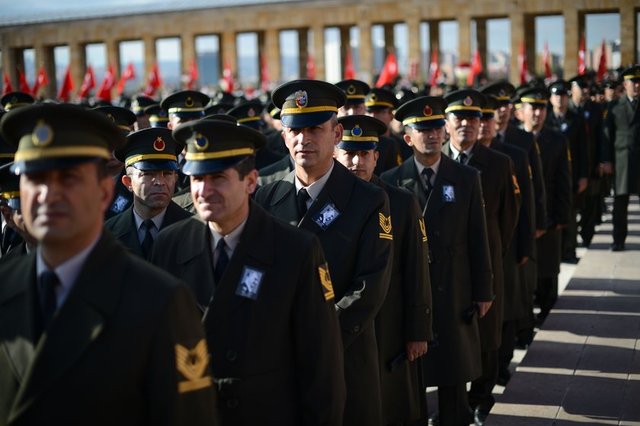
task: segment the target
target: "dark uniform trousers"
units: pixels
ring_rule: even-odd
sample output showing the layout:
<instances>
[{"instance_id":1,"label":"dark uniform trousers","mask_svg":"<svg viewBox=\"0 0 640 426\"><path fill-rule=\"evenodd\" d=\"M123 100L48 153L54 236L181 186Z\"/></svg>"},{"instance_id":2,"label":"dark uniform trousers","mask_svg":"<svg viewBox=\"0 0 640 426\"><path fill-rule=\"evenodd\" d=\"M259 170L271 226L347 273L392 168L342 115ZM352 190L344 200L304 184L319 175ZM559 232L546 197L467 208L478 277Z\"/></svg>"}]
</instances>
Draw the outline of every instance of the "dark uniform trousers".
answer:
<instances>
[{"instance_id":1,"label":"dark uniform trousers","mask_svg":"<svg viewBox=\"0 0 640 426\"><path fill-rule=\"evenodd\" d=\"M144 256L138 236L138 231L135 220L132 206L128 209L106 221L104 226L106 230L110 231L120 242L128 248L130 252L144 258ZM188 212L175 203L171 201L168 206L162 223L160 229L161 230L174 223L191 217L192 213Z\"/></svg>"},{"instance_id":2,"label":"dark uniform trousers","mask_svg":"<svg viewBox=\"0 0 640 426\"><path fill-rule=\"evenodd\" d=\"M627 96L623 96L610 104L604 119L604 160L614 164L614 189L613 236L614 243L624 245L628 230L628 203L630 194L640 194L640 115L638 105L640 101L636 100L634 105L630 102Z\"/></svg>"},{"instance_id":3,"label":"dark uniform trousers","mask_svg":"<svg viewBox=\"0 0 640 426\"><path fill-rule=\"evenodd\" d=\"M0 263L0 388L0 425L184 425L215 425L215 391L210 381L204 334L193 298L188 289L168 274L132 255L109 234L105 233L90 253L64 303L58 310L42 336L38 339L40 309L36 287L36 252Z\"/></svg>"},{"instance_id":4,"label":"dark uniform trousers","mask_svg":"<svg viewBox=\"0 0 640 426\"><path fill-rule=\"evenodd\" d=\"M375 317L383 303L388 288L393 258L392 231L387 229L390 219L388 198L382 189L357 177L339 163L334 162L333 170L323 189L303 217L299 218L293 172L281 180L262 187L256 193L255 200L275 217L313 233L319 238L329 265L337 303L344 348L345 377L347 389L347 397L344 420L344 425L381 425L381 399L378 354L374 325Z\"/></svg>"},{"instance_id":5,"label":"dark uniform trousers","mask_svg":"<svg viewBox=\"0 0 640 426\"><path fill-rule=\"evenodd\" d=\"M431 318L432 305L428 261L428 251L427 236L421 209L412 194L405 190L390 185L373 176L371 182L381 187L387 193L390 203L393 234L394 256L390 284L384 303L376 318L376 330L380 367L383 424L409 424L420 419L426 424L427 418L426 401L419 361L392 364L402 353L406 353L406 343L410 341L433 341Z\"/></svg>"},{"instance_id":6,"label":"dark uniform trousers","mask_svg":"<svg viewBox=\"0 0 640 426\"><path fill-rule=\"evenodd\" d=\"M558 226L565 226L570 222L572 199L571 170L570 157L566 139L562 134L544 126L537 136L537 142L540 149L547 196L547 204L548 224L547 232L537 241L538 261L538 284L536 292L536 300L541 308L540 319L544 319L557 299L557 283L561 260L561 232Z\"/></svg>"},{"instance_id":7,"label":"dark uniform trousers","mask_svg":"<svg viewBox=\"0 0 640 426\"><path fill-rule=\"evenodd\" d=\"M432 190L428 198L413 158L409 158L400 166L381 175L382 181L407 189L416 196L423 211L428 237L433 305L433 319L434 343L422 359L426 384L439 387L439 420L441 425L460 425L462 420L469 421L469 408L466 391L466 383L481 376L481 355L477 316L465 316L474 301L489 301L493 298L491 264L480 177L475 169L462 165L443 155L439 167Z\"/></svg>"},{"instance_id":8,"label":"dark uniform trousers","mask_svg":"<svg viewBox=\"0 0 640 426\"><path fill-rule=\"evenodd\" d=\"M219 282L215 282L210 228L196 216L175 224L160 232L154 245L152 261L185 281L195 295L201 309L211 355L213 377L219 389L219 404L223 425L271 425L276 426L319 425L341 425L345 400L345 389L341 343L337 318L333 303L333 290L320 244L313 235L277 221L256 204L251 202L249 215L239 241Z\"/></svg>"},{"instance_id":9,"label":"dark uniform trousers","mask_svg":"<svg viewBox=\"0 0 640 426\"><path fill-rule=\"evenodd\" d=\"M482 355L482 376L472 381L468 402L472 408L480 406L482 410L488 412L494 402L491 391L497 380L498 368L498 349L501 343L504 312L505 290L503 260L512 238L518 218L520 190L515 179L512 161L506 156L476 142L472 150L467 164L480 172L489 246L493 275L493 289L494 299L491 308L486 315L478 320ZM448 142L443 148L443 153L450 157L452 153Z\"/></svg>"}]
</instances>

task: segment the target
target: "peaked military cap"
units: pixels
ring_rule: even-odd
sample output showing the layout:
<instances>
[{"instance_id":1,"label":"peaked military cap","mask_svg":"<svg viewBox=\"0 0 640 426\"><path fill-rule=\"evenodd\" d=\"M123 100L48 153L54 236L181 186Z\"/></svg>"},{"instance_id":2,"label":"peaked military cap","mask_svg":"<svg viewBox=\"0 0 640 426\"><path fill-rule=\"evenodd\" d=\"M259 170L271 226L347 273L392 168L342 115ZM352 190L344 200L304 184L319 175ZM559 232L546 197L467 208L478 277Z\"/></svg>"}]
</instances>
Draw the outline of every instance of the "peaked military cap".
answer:
<instances>
[{"instance_id":1,"label":"peaked military cap","mask_svg":"<svg viewBox=\"0 0 640 426\"><path fill-rule=\"evenodd\" d=\"M125 167L132 166L142 171L149 170L179 170L177 157L184 148L184 144L180 143L173 139L171 130L166 128L146 128L128 135L124 146L114 151L114 155L116 159L125 164Z\"/></svg>"},{"instance_id":2,"label":"peaked military cap","mask_svg":"<svg viewBox=\"0 0 640 426\"><path fill-rule=\"evenodd\" d=\"M561 95L568 95L571 89L569 83L564 80L561 79L554 82L549 85L548 88L550 94Z\"/></svg>"},{"instance_id":3,"label":"peaked military cap","mask_svg":"<svg viewBox=\"0 0 640 426\"><path fill-rule=\"evenodd\" d=\"M346 101L346 94L335 85L319 80L295 80L277 87L271 96L275 105L281 109L280 115L282 124L290 128L301 128L313 126L324 123L330 119Z\"/></svg>"},{"instance_id":4,"label":"peaked military cap","mask_svg":"<svg viewBox=\"0 0 640 426\"><path fill-rule=\"evenodd\" d=\"M149 117L150 126L153 128L166 128L168 124L169 120L168 116L168 112L162 108L159 104L153 104L144 108L144 114Z\"/></svg>"},{"instance_id":5,"label":"peaked military cap","mask_svg":"<svg viewBox=\"0 0 640 426\"><path fill-rule=\"evenodd\" d=\"M495 97L501 105L507 104L511 102L512 97L515 92L515 88L512 84L505 80L501 80L484 86L479 91L485 95L491 95Z\"/></svg>"},{"instance_id":6,"label":"peaked military cap","mask_svg":"<svg viewBox=\"0 0 640 426\"><path fill-rule=\"evenodd\" d=\"M500 106L500 104L496 97L489 95L483 95L481 110L482 114L482 119L490 119L494 117L496 111Z\"/></svg>"},{"instance_id":7,"label":"peaked military cap","mask_svg":"<svg viewBox=\"0 0 640 426\"><path fill-rule=\"evenodd\" d=\"M584 75L577 75L568 80L568 83L572 85L576 85L583 89L588 87L589 86L587 80Z\"/></svg>"},{"instance_id":8,"label":"peaked military cap","mask_svg":"<svg viewBox=\"0 0 640 426\"><path fill-rule=\"evenodd\" d=\"M233 116L226 114L211 114L213 115L208 115L203 118L203 119L212 120L216 120L229 122L234 124L238 124L237 118Z\"/></svg>"},{"instance_id":9,"label":"peaked military cap","mask_svg":"<svg viewBox=\"0 0 640 426\"><path fill-rule=\"evenodd\" d=\"M133 98L130 108L133 113L137 116L142 116L146 114L145 109L152 105L157 104L157 101L150 97L145 95L140 95Z\"/></svg>"},{"instance_id":10,"label":"peaked military cap","mask_svg":"<svg viewBox=\"0 0 640 426\"><path fill-rule=\"evenodd\" d=\"M606 80L601 83L604 88L613 89L617 88L619 86L619 82L615 80L609 79Z\"/></svg>"},{"instance_id":11,"label":"peaked military cap","mask_svg":"<svg viewBox=\"0 0 640 426\"><path fill-rule=\"evenodd\" d=\"M640 65L635 65L626 69L621 73L622 79L623 80L634 80L632 81L640 80Z\"/></svg>"},{"instance_id":12,"label":"peaked military cap","mask_svg":"<svg viewBox=\"0 0 640 426\"><path fill-rule=\"evenodd\" d=\"M20 177L10 170L14 163L10 162L1 166L0 167L0 200L8 205L12 210L20 210Z\"/></svg>"},{"instance_id":13,"label":"peaked military cap","mask_svg":"<svg viewBox=\"0 0 640 426\"><path fill-rule=\"evenodd\" d=\"M0 166L8 163L13 161L15 153L15 148L7 143L0 134ZM0 120L5 113L4 111L0 111Z\"/></svg>"},{"instance_id":14,"label":"peaked military cap","mask_svg":"<svg viewBox=\"0 0 640 426\"><path fill-rule=\"evenodd\" d=\"M548 102L549 94L546 88L535 86L529 86L525 85L520 87L516 91L516 106L526 103L528 103L534 106L541 107L546 106Z\"/></svg>"},{"instance_id":15,"label":"peaked military cap","mask_svg":"<svg viewBox=\"0 0 640 426\"><path fill-rule=\"evenodd\" d=\"M455 115L473 117L481 117L482 114L481 109L483 102L483 96L479 91L471 89L462 89L446 94L443 99L448 103L444 113L454 113Z\"/></svg>"},{"instance_id":16,"label":"peaked military cap","mask_svg":"<svg viewBox=\"0 0 640 426\"><path fill-rule=\"evenodd\" d=\"M190 90L185 90L174 93L161 101L160 106L167 111L169 115L175 115L179 117L190 118L196 118L205 116L204 109L209 102L210 98L202 92Z\"/></svg>"},{"instance_id":17,"label":"peaked military cap","mask_svg":"<svg viewBox=\"0 0 640 426\"><path fill-rule=\"evenodd\" d=\"M416 92L409 88L400 88L395 94L398 104L397 103L398 106L402 105L407 102L416 98L417 97Z\"/></svg>"},{"instance_id":18,"label":"peaked military cap","mask_svg":"<svg viewBox=\"0 0 640 426\"><path fill-rule=\"evenodd\" d=\"M262 115L264 108L263 104L258 100L250 100L227 111L227 114L236 118L238 124L246 125L253 128L258 129L263 125Z\"/></svg>"},{"instance_id":19,"label":"peaked military cap","mask_svg":"<svg viewBox=\"0 0 640 426\"><path fill-rule=\"evenodd\" d=\"M18 91L14 91L6 94L0 98L0 104L3 108L7 112L19 107L27 106L33 104L35 100L32 95L24 92Z\"/></svg>"},{"instance_id":20,"label":"peaked military cap","mask_svg":"<svg viewBox=\"0 0 640 426\"><path fill-rule=\"evenodd\" d=\"M205 109L205 115L220 114L225 114L236 105L237 98L233 94L225 92L219 92L213 97L208 105Z\"/></svg>"},{"instance_id":21,"label":"peaked military cap","mask_svg":"<svg viewBox=\"0 0 640 426\"><path fill-rule=\"evenodd\" d=\"M203 119L185 123L177 127L173 132L174 139L182 143L186 143L187 151L182 172L187 175L195 176L220 172L239 163L249 157L255 155L256 151L266 145L266 137L256 130L227 121Z\"/></svg>"},{"instance_id":22,"label":"peaked military cap","mask_svg":"<svg viewBox=\"0 0 640 426\"><path fill-rule=\"evenodd\" d=\"M365 102L365 98L367 94L370 90L370 86L366 83L362 81L353 79L347 79L334 84L339 88L345 92L346 98L346 105L354 105L361 104Z\"/></svg>"},{"instance_id":23,"label":"peaked military cap","mask_svg":"<svg viewBox=\"0 0 640 426\"><path fill-rule=\"evenodd\" d=\"M375 118L363 115L354 115L350 116L345 116L338 118L338 122L342 124L344 128L343 136L337 147L348 151L358 151L375 149L379 141L379 136L384 134L387 130L386 124Z\"/></svg>"},{"instance_id":24,"label":"peaked military cap","mask_svg":"<svg viewBox=\"0 0 640 426\"><path fill-rule=\"evenodd\" d=\"M0 123L0 133L9 144L17 148L13 170L16 174L36 172L69 167L79 163L99 159L110 159L112 151L125 143L125 136L115 123L96 111L69 104L36 104L16 109L4 115Z\"/></svg>"},{"instance_id":25,"label":"peaked military cap","mask_svg":"<svg viewBox=\"0 0 640 426\"><path fill-rule=\"evenodd\" d=\"M365 99L365 106L368 111L372 111L379 110L387 108L391 108L393 110L397 108L399 104L398 100L393 92L387 89L383 88L372 88L367 95Z\"/></svg>"},{"instance_id":26,"label":"peaked military cap","mask_svg":"<svg viewBox=\"0 0 640 426\"><path fill-rule=\"evenodd\" d=\"M395 114L395 119L399 121L404 125L419 130L443 127L445 124L445 110L447 106L447 102L440 96L423 96L410 101L399 107Z\"/></svg>"},{"instance_id":27,"label":"peaked military cap","mask_svg":"<svg viewBox=\"0 0 640 426\"><path fill-rule=\"evenodd\" d=\"M130 110L126 108L122 107L114 106L102 106L94 108L94 111L104 115L121 129L125 136L132 131L132 126L136 121L136 117L134 113Z\"/></svg>"}]
</instances>

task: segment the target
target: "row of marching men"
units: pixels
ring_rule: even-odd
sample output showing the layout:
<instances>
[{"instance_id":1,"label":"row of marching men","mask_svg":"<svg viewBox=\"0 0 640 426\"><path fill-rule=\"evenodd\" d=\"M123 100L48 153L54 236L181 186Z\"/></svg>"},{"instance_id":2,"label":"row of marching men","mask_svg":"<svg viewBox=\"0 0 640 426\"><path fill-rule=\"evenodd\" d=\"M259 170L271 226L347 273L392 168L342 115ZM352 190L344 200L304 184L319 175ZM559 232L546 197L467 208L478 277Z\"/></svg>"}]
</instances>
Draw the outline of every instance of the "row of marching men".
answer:
<instances>
[{"instance_id":1,"label":"row of marching men","mask_svg":"<svg viewBox=\"0 0 640 426\"><path fill-rule=\"evenodd\" d=\"M128 248L177 277L189 287L204 326L211 364L203 362L200 345L187 351L191 364L176 355L176 368L187 379L180 395L207 388L201 374L211 368L217 413L223 424L425 424L482 424L494 401L490 393L498 378L502 353L515 339L516 323L531 316L534 290L544 315L553 303L560 257L560 230L570 222L571 184L570 155L565 137L544 125L549 95L545 87L527 86L517 89L503 81L478 90L459 90L442 97L419 97L398 107L380 88L367 92L363 82L347 81L341 87L320 81L300 80L284 84L272 94L282 128L281 137L289 153L284 176L258 188L257 154L268 145L267 137L227 114L202 119L207 99L197 92L179 92L164 100L171 129L144 129L128 134L116 110L102 111L120 131L120 144L110 132L114 175L132 197L131 205L107 221L106 228ZM2 121L2 135L18 150L12 172L29 176L29 164L49 161L55 167L76 167L67 157L91 158L94 152L71 137L75 120L99 121L95 113L74 108L66 110L64 120L56 110L67 106L43 105L8 114ZM47 244L28 217L22 222L16 189L5 191L9 178L3 178L4 220L26 237L22 252L42 252ZM404 134L392 140L386 122L362 115L344 115L363 107L402 122ZM427 411L424 387L438 386L438 406ZM84 145L101 142L99 125ZM173 196L196 213L193 217L171 200ZM374 173L383 157L389 162L379 177ZM404 161L399 139L412 151ZM175 185L185 176L182 194L175 195ZM65 305L53 311L51 328ZM514 126L512 112L521 123Z\"/></svg>"}]
</instances>

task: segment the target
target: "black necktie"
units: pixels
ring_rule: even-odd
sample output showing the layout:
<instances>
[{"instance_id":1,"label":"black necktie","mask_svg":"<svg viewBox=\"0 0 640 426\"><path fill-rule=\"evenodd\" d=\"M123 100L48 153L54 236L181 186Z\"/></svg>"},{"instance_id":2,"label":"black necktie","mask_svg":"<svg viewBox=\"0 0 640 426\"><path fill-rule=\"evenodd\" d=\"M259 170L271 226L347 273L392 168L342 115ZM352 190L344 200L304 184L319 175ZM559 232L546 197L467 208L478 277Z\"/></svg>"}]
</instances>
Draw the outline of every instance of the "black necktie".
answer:
<instances>
[{"instance_id":1,"label":"black necktie","mask_svg":"<svg viewBox=\"0 0 640 426\"><path fill-rule=\"evenodd\" d=\"M148 219L143 222L142 226L145 231L144 238L141 244L141 248L145 259L149 259L151 254L154 240L152 235L151 230L155 228L155 223L150 219Z\"/></svg>"},{"instance_id":2,"label":"black necktie","mask_svg":"<svg viewBox=\"0 0 640 426\"><path fill-rule=\"evenodd\" d=\"M229 258L225 249L227 246L223 237L218 242L215 250L217 258L214 270L214 279L216 284L220 283L221 279L226 268L229 262Z\"/></svg>"},{"instance_id":3,"label":"black necktie","mask_svg":"<svg viewBox=\"0 0 640 426\"><path fill-rule=\"evenodd\" d=\"M431 182L431 179L434 174L434 170L430 168L424 168L422 172L421 173L423 177L423 181L425 186L425 190L426 198L428 199L431 192L433 188L433 186Z\"/></svg>"},{"instance_id":4,"label":"black necktie","mask_svg":"<svg viewBox=\"0 0 640 426\"><path fill-rule=\"evenodd\" d=\"M57 308L57 302L56 289L60 284L59 278L55 272L51 271L44 271L39 278L39 295L43 321L43 330L46 330Z\"/></svg>"},{"instance_id":5,"label":"black necktie","mask_svg":"<svg viewBox=\"0 0 640 426\"><path fill-rule=\"evenodd\" d=\"M301 188L298 192L296 196L297 206L300 220L301 219L302 219L306 213L307 211L307 202L310 198L310 196L305 188Z\"/></svg>"},{"instance_id":6,"label":"black necktie","mask_svg":"<svg viewBox=\"0 0 640 426\"><path fill-rule=\"evenodd\" d=\"M458 162L462 164L466 164L467 160L467 156L468 157L466 153L463 152L459 154L458 158Z\"/></svg>"}]
</instances>

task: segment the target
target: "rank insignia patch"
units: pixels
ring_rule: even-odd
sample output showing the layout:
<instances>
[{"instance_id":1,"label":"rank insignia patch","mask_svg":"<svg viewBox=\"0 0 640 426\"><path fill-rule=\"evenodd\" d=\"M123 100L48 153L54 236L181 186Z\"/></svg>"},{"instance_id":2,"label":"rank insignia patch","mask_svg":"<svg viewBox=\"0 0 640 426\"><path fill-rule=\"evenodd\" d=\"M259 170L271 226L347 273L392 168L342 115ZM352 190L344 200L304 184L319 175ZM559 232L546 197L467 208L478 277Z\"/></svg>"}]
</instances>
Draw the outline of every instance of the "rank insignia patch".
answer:
<instances>
[{"instance_id":1,"label":"rank insignia patch","mask_svg":"<svg viewBox=\"0 0 640 426\"><path fill-rule=\"evenodd\" d=\"M512 178L514 190L515 195L520 193L520 189L517 178L516 176L512 174Z\"/></svg>"},{"instance_id":2,"label":"rank insignia patch","mask_svg":"<svg viewBox=\"0 0 640 426\"><path fill-rule=\"evenodd\" d=\"M328 301L334 298L334 292L329 271L327 262L324 264L318 267L319 278L322 285L325 301Z\"/></svg>"},{"instance_id":3,"label":"rank insignia patch","mask_svg":"<svg viewBox=\"0 0 640 426\"><path fill-rule=\"evenodd\" d=\"M379 221L382 232L379 233L379 238L392 240L393 236L391 232L392 230L391 216L386 217L383 213L379 213Z\"/></svg>"},{"instance_id":4,"label":"rank insignia patch","mask_svg":"<svg viewBox=\"0 0 640 426\"><path fill-rule=\"evenodd\" d=\"M175 344L176 358L176 368L186 380L178 382L178 393L184 393L198 390L211 386L212 382L211 377L207 374L206 370L208 363L209 356L205 340L201 339L193 349L189 349L179 344Z\"/></svg>"},{"instance_id":5,"label":"rank insignia patch","mask_svg":"<svg viewBox=\"0 0 640 426\"><path fill-rule=\"evenodd\" d=\"M420 217L418 221L419 221L420 230L422 235L422 240L423 242L427 242L428 240L426 230L425 221L424 223L424 218Z\"/></svg>"}]
</instances>

